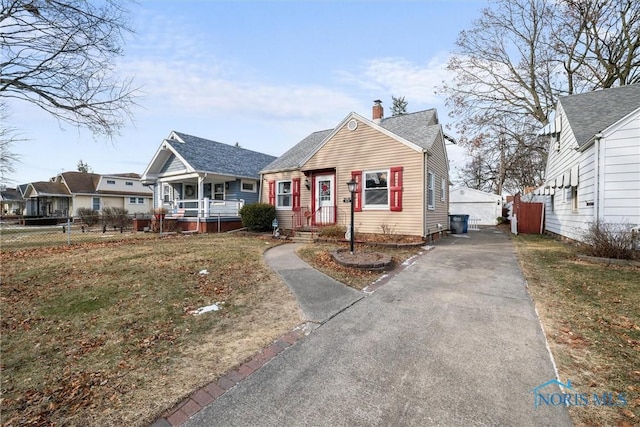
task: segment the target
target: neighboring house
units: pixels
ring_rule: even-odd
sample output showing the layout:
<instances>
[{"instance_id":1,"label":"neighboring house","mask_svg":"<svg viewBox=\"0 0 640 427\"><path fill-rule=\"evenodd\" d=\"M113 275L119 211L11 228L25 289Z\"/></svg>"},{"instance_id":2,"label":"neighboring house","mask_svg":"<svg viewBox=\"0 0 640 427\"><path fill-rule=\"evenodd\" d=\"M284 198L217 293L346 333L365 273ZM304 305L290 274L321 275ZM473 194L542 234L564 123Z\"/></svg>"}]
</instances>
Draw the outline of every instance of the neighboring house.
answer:
<instances>
[{"instance_id":1,"label":"neighboring house","mask_svg":"<svg viewBox=\"0 0 640 427\"><path fill-rule=\"evenodd\" d=\"M26 208L25 216L64 217L73 217L79 208L89 208L100 212L104 207L112 207L125 209L130 214L149 213L152 207L152 191L142 186L139 175L134 173L106 175L80 172L62 172L49 181L34 182L27 184L24 194Z\"/></svg>"},{"instance_id":2,"label":"neighboring house","mask_svg":"<svg viewBox=\"0 0 640 427\"><path fill-rule=\"evenodd\" d=\"M0 188L0 207L1 209L0 214L5 215L21 215L24 208L24 201L22 195L19 188Z\"/></svg>"},{"instance_id":3,"label":"neighboring house","mask_svg":"<svg viewBox=\"0 0 640 427\"><path fill-rule=\"evenodd\" d=\"M450 196L449 209L451 214L464 214L469 215L469 219L476 225L497 225L497 218L502 216L502 196L465 187L457 187L450 190Z\"/></svg>"},{"instance_id":4,"label":"neighboring house","mask_svg":"<svg viewBox=\"0 0 640 427\"><path fill-rule=\"evenodd\" d=\"M563 97L559 99L554 120L542 130L541 134L549 136L550 142L545 184L534 192L545 201L546 231L578 241L582 240L582 235L589 223L602 222L627 225L631 227L640 225L640 84L636 84Z\"/></svg>"},{"instance_id":5,"label":"neighboring house","mask_svg":"<svg viewBox=\"0 0 640 427\"><path fill-rule=\"evenodd\" d=\"M261 193L262 201L275 205L279 227L285 229L336 225L348 226L350 222L350 207L347 181L354 180L358 183L354 196L355 232L388 233L428 237L446 229L448 221L448 202L449 173L444 134L435 109L384 118L382 105L377 100L373 108L373 119L369 120L353 112L348 115L333 129L312 133L262 170L263 180L266 184Z\"/></svg>"},{"instance_id":6,"label":"neighboring house","mask_svg":"<svg viewBox=\"0 0 640 427\"><path fill-rule=\"evenodd\" d=\"M214 231L220 221L238 225L240 220L238 211L243 205L257 202L259 198L260 184L259 171L275 159L275 157L243 148L172 131L168 137L162 142L142 176L143 183L154 188L154 208L166 208L170 217L178 218L182 229L189 230ZM204 229L201 223L213 224ZM233 226L226 224L227 229Z\"/></svg>"}]
</instances>

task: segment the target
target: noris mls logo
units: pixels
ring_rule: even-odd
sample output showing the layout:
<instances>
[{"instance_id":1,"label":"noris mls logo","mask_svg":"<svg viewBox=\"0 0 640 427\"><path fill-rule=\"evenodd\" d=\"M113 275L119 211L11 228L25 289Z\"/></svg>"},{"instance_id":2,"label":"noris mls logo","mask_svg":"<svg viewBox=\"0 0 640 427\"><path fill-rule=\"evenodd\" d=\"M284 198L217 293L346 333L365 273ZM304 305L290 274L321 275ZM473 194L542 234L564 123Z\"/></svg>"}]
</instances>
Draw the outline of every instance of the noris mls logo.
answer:
<instances>
[{"instance_id":1,"label":"noris mls logo","mask_svg":"<svg viewBox=\"0 0 640 427\"><path fill-rule=\"evenodd\" d=\"M581 393L573 389L570 379L565 384L556 379L552 379L534 388L530 391L534 396L534 408L537 409L542 406L576 406L580 407L589 406L626 406L627 402L625 393L614 393L610 392L594 393ZM561 392L555 391L554 385L560 386Z\"/></svg>"}]
</instances>

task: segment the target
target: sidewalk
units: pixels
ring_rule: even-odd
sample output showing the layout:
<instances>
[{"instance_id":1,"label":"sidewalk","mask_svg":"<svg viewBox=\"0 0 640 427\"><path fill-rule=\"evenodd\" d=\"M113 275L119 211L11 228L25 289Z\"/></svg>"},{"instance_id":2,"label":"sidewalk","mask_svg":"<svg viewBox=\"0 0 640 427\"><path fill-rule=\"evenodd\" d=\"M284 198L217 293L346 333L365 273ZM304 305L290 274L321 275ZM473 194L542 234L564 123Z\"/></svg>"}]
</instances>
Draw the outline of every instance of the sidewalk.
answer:
<instances>
[{"instance_id":1,"label":"sidewalk","mask_svg":"<svg viewBox=\"0 0 640 427\"><path fill-rule=\"evenodd\" d=\"M330 310L318 309L318 300L302 311L323 324L311 334L301 338L187 420L185 426L440 426L571 426L565 407L542 407L535 410L532 389L554 378L554 372L541 329L508 237L496 230L484 230L461 237L450 237L438 242L435 249L423 256L372 294L343 310L356 295L347 291ZM285 278L302 286L308 278L302 270L303 266L272 253L274 259L268 261Z\"/></svg>"},{"instance_id":2,"label":"sidewalk","mask_svg":"<svg viewBox=\"0 0 640 427\"><path fill-rule=\"evenodd\" d=\"M303 317L308 321L321 324L364 297L365 294L347 286L316 270L296 256L295 252L297 248L303 246L302 244L285 244L269 249L265 254L265 261L274 271L278 273L294 295L303 313Z\"/></svg>"}]
</instances>

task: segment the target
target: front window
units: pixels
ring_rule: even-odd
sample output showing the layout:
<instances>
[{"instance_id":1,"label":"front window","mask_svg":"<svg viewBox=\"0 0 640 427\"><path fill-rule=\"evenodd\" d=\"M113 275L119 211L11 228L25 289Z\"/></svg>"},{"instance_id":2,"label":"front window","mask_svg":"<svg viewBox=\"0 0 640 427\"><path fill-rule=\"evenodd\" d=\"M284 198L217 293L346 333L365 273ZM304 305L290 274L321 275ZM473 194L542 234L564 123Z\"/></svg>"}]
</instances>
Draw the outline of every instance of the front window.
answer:
<instances>
[{"instance_id":1,"label":"front window","mask_svg":"<svg viewBox=\"0 0 640 427\"><path fill-rule=\"evenodd\" d=\"M100 211L101 206L100 205L100 199L99 197L95 197L93 198L92 199L92 209L95 211Z\"/></svg>"},{"instance_id":2,"label":"front window","mask_svg":"<svg viewBox=\"0 0 640 427\"><path fill-rule=\"evenodd\" d=\"M171 200L172 192L172 188L170 185L166 184L164 184L163 187L163 201L166 202L170 202Z\"/></svg>"},{"instance_id":3,"label":"front window","mask_svg":"<svg viewBox=\"0 0 640 427\"><path fill-rule=\"evenodd\" d=\"M432 172L428 172L427 183L427 200L428 208L430 209L434 209L435 207L435 191L434 186L435 188L435 176Z\"/></svg>"},{"instance_id":4,"label":"front window","mask_svg":"<svg viewBox=\"0 0 640 427\"><path fill-rule=\"evenodd\" d=\"M277 181L277 201L276 208L291 208L292 204L292 199L291 195L292 183L291 181Z\"/></svg>"},{"instance_id":5,"label":"front window","mask_svg":"<svg viewBox=\"0 0 640 427\"><path fill-rule=\"evenodd\" d=\"M382 170L380 171L367 171L364 173L365 177L364 194L364 207L388 207L389 203L388 190L388 170Z\"/></svg>"}]
</instances>

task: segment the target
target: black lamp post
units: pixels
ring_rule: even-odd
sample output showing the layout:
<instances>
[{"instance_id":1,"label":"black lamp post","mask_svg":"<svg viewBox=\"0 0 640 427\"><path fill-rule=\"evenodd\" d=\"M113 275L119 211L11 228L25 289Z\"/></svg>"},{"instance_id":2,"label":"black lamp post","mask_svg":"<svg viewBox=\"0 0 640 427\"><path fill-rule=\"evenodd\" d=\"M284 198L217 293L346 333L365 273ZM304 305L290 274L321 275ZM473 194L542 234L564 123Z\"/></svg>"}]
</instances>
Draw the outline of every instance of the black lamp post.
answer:
<instances>
[{"instance_id":1,"label":"black lamp post","mask_svg":"<svg viewBox=\"0 0 640 427\"><path fill-rule=\"evenodd\" d=\"M353 254L354 252L354 195L357 186L357 182L352 179L346 183L351 196L350 199L351 204L350 215L350 253Z\"/></svg>"}]
</instances>

